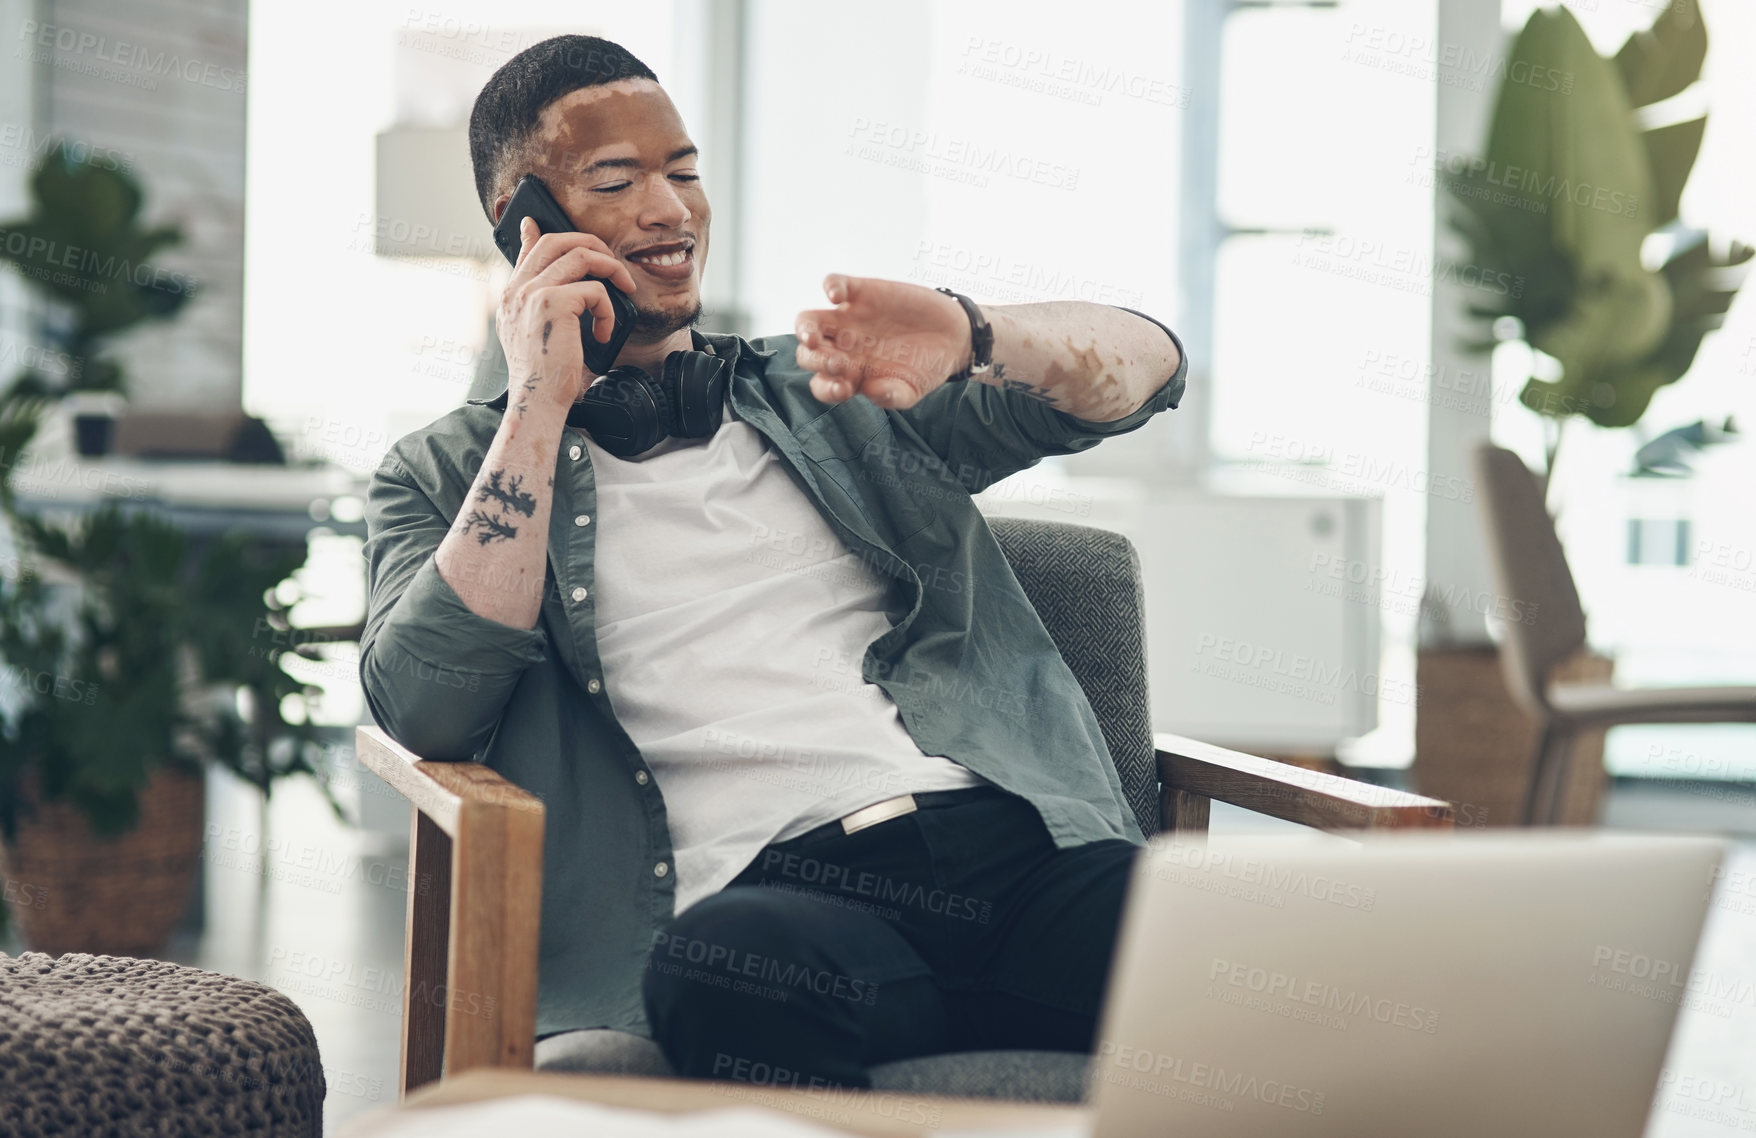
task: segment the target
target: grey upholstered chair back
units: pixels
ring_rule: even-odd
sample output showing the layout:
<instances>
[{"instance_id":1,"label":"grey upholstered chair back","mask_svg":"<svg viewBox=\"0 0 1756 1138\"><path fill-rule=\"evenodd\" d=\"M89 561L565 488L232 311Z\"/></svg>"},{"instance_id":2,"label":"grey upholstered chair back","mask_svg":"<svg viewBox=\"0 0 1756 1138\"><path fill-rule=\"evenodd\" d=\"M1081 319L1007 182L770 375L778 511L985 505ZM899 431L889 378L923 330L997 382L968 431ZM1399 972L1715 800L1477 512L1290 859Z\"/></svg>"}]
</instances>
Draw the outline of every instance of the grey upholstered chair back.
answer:
<instances>
[{"instance_id":1,"label":"grey upholstered chair back","mask_svg":"<svg viewBox=\"0 0 1756 1138\"><path fill-rule=\"evenodd\" d=\"M1014 517L991 517L986 520L1025 593L1093 707L1128 802L1145 835L1159 830L1158 786L1151 727L1140 560L1130 541L1119 533L1089 526Z\"/></svg>"},{"instance_id":2,"label":"grey upholstered chair back","mask_svg":"<svg viewBox=\"0 0 1756 1138\"><path fill-rule=\"evenodd\" d=\"M1520 618L1507 620L1501 660L1512 696L1527 712L1546 715L1546 682L1553 668L1586 644L1585 620L1575 584L1536 478L1514 452L1484 442L1474 452L1479 505L1486 531L1491 567L1506 609Z\"/></svg>"}]
</instances>

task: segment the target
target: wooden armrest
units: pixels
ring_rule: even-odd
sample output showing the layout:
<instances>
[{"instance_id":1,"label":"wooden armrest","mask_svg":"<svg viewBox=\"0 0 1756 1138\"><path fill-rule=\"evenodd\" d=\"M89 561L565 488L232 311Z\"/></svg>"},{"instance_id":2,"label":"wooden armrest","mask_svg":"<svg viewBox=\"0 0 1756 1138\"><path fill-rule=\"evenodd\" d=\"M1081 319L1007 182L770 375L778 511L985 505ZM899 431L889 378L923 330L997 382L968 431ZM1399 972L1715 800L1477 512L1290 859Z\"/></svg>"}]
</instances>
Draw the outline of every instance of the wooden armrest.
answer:
<instances>
[{"instance_id":1,"label":"wooden armrest","mask_svg":"<svg viewBox=\"0 0 1756 1138\"><path fill-rule=\"evenodd\" d=\"M466 808L492 808L532 814L540 821L545 811L541 800L480 763L424 760L375 727L357 727L357 756L360 762L409 800L416 809L428 815L449 837L458 838L458 823Z\"/></svg>"},{"instance_id":2,"label":"wooden armrest","mask_svg":"<svg viewBox=\"0 0 1756 1138\"><path fill-rule=\"evenodd\" d=\"M473 1067L533 1067L545 808L540 800L481 763L425 761L375 727L358 727L355 752L362 763L411 802L412 814L403 1010L402 1093Z\"/></svg>"},{"instance_id":3,"label":"wooden armrest","mask_svg":"<svg viewBox=\"0 0 1756 1138\"><path fill-rule=\"evenodd\" d=\"M1154 733L1154 744L1164 803L1165 829L1206 829L1206 801L1217 800L1288 821L1327 830L1402 828L1452 828L1454 808L1447 802L1282 763L1168 733Z\"/></svg>"}]
</instances>

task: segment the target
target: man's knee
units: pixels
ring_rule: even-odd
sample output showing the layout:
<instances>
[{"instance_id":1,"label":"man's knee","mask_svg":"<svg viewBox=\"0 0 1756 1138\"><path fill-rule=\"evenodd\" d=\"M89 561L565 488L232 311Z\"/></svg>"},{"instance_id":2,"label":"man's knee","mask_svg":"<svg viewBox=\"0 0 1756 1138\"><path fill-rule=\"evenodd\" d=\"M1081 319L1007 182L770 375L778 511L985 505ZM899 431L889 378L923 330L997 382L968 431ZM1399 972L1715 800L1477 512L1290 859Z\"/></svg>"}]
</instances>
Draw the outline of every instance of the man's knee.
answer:
<instances>
[{"instance_id":1,"label":"man's knee","mask_svg":"<svg viewBox=\"0 0 1756 1138\"><path fill-rule=\"evenodd\" d=\"M761 974L764 961L786 956L798 935L793 922L788 920L783 899L760 887L738 887L707 897L678 916L656 937L643 983L648 1012L656 1027L683 1001L701 1002L704 996L744 994L749 987L748 978Z\"/></svg>"}]
</instances>

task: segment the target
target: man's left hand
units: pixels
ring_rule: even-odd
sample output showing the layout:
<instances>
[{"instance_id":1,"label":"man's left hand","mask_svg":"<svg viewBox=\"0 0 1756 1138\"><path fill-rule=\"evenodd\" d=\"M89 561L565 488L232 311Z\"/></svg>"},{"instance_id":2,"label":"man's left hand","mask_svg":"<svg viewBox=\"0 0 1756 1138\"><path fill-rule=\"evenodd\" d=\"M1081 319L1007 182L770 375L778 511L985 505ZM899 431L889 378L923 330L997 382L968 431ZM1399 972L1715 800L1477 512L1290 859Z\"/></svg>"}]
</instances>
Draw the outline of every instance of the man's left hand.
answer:
<instances>
[{"instance_id":1,"label":"man's left hand","mask_svg":"<svg viewBox=\"0 0 1756 1138\"><path fill-rule=\"evenodd\" d=\"M795 324L797 364L813 373L810 384L814 397L834 405L861 393L879 407L905 409L914 406L967 364L972 354L970 325L961 305L950 296L922 286L880 279L831 274L824 281L824 292L835 308L801 311Z\"/></svg>"}]
</instances>

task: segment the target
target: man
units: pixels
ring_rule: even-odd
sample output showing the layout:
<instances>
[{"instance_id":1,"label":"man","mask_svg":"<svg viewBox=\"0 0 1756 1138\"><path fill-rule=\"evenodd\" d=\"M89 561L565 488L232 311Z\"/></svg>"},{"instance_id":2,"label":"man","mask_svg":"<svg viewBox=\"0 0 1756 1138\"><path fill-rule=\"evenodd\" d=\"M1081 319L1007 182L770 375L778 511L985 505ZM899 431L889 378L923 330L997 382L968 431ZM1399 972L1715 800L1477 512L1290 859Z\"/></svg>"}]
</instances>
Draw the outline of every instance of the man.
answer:
<instances>
[{"instance_id":1,"label":"man","mask_svg":"<svg viewBox=\"0 0 1756 1138\"><path fill-rule=\"evenodd\" d=\"M688 133L651 71L613 42L564 35L522 51L488 81L473 109L469 143L486 214L497 222L522 175L539 176L581 232L538 234L530 223L497 316L512 383L399 440L374 475L368 505L371 598L360 669L371 712L390 734L429 759L479 759L543 799L547 810L538 1036L598 1026L651 1035L681 1075L732 1078L780 1070L823 1082L866 1087L872 1064L959 1049L1091 1049L1130 863L1141 841L1092 711L969 497L1004 476L1138 427L1181 397L1186 367L1178 340L1149 316L1085 302L982 307L922 286L834 274L824 284L831 307L800 313L793 334L753 340L695 332L712 218ZM721 425L705 438L670 437L631 459L612 456L568 417L587 386L578 317L589 311L601 342L613 317L605 288L590 275L623 289L640 315L616 363L657 375L670 352L697 350L734 363Z\"/></svg>"}]
</instances>

